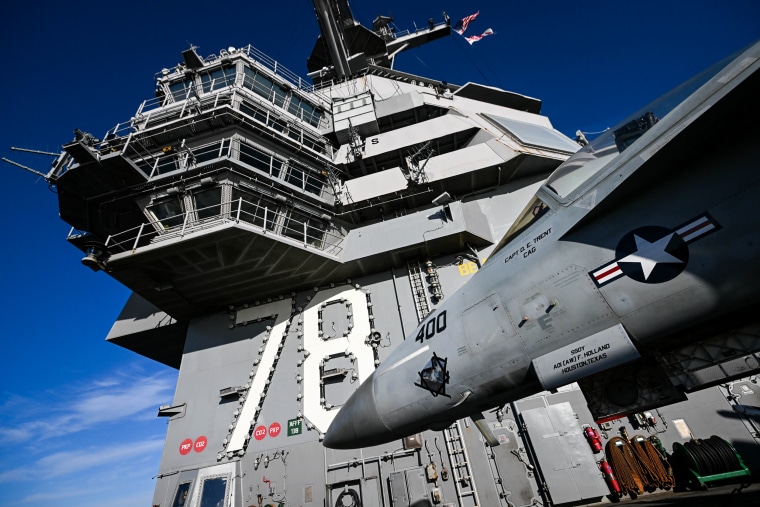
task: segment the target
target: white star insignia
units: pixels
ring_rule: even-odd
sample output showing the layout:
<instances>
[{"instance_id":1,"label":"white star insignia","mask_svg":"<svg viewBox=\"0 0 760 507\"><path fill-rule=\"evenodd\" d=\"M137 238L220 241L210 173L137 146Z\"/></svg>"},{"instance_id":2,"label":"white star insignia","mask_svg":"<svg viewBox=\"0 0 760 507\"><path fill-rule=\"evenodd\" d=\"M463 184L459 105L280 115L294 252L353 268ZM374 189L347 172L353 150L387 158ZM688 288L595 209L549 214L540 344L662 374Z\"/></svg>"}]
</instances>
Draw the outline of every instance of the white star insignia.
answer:
<instances>
[{"instance_id":1,"label":"white star insignia","mask_svg":"<svg viewBox=\"0 0 760 507\"><path fill-rule=\"evenodd\" d=\"M619 260L618 262L636 263L640 264L644 275L644 279L647 280L655 266L659 263L682 263L684 262L664 250L675 233L671 234L654 242L650 242L634 234L634 238L637 246L637 251Z\"/></svg>"}]
</instances>

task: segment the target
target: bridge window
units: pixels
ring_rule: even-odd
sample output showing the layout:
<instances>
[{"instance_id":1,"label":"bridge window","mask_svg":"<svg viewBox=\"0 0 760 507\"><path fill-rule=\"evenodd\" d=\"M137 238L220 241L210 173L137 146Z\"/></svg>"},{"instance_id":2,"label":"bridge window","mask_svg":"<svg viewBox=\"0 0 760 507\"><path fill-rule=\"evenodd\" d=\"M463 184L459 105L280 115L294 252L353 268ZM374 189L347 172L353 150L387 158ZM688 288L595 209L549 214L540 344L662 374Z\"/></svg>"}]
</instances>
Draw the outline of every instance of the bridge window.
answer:
<instances>
[{"instance_id":1,"label":"bridge window","mask_svg":"<svg viewBox=\"0 0 760 507\"><path fill-rule=\"evenodd\" d=\"M226 139L225 140L196 148L192 148L193 159L196 165L227 155L230 140Z\"/></svg>"},{"instance_id":2,"label":"bridge window","mask_svg":"<svg viewBox=\"0 0 760 507\"><path fill-rule=\"evenodd\" d=\"M288 106L288 112L308 123L314 126L318 125L320 120L321 114L317 112L316 108L296 95L291 95L291 96Z\"/></svg>"},{"instance_id":3,"label":"bridge window","mask_svg":"<svg viewBox=\"0 0 760 507\"><path fill-rule=\"evenodd\" d=\"M207 218L215 217L221 215L221 187L216 187L196 193L194 194L197 217L200 220Z\"/></svg>"},{"instance_id":4,"label":"bridge window","mask_svg":"<svg viewBox=\"0 0 760 507\"><path fill-rule=\"evenodd\" d=\"M202 91L205 93L233 85L235 82L236 71L234 66L230 67L225 67L217 69L207 73L201 74Z\"/></svg>"},{"instance_id":5,"label":"bridge window","mask_svg":"<svg viewBox=\"0 0 760 507\"><path fill-rule=\"evenodd\" d=\"M280 107L283 107L287 93L284 89L267 76L247 67L243 70L245 71L243 86L251 90L262 97Z\"/></svg>"},{"instance_id":6,"label":"bridge window","mask_svg":"<svg viewBox=\"0 0 760 507\"><path fill-rule=\"evenodd\" d=\"M170 95L175 103L184 100L189 96L194 85L193 80L186 80L175 82L169 84Z\"/></svg>"},{"instance_id":7,"label":"bridge window","mask_svg":"<svg viewBox=\"0 0 760 507\"><path fill-rule=\"evenodd\" d=\"M319 220L293 210L286 218L283 230L283 235L287 236L302 242L315 246L321 246L324 234L324 224Z\"/></svg>"},{"instance_id":8,"label":"bridge window","mask_svg":"<svg viewBox=\"0 0 760 507\"><path fill-rule=\"evenodd\" d=\"M189 507L189 493L191 482L186 482L179 485L172 504L172 507Z\"/></svg>"},{"instance_id":9,"label":"bridge window","mask_svg":"<svg viewBox=\"0 0 760 507\"><path fill-rule=\"evenodd\" d=\"M222 507L227 505L226 501L227 477L217 477L203 480L202 489L199 507Z\"/></svg>"},{"instance_id":10,"label":"bridge window","mask_svg":"<svg viewBox=\"0 0 760 507\"><path fill-rule=\"evenodd\" d=\"M323 179L311 171L290 165L285 177L285 181L305 191L318 196L321 195L324 184Z\"/></svg>"},{"instance_id":11,"label":"bridge window","mask_svg":"<svg viewBox=\"0 0 760 507\"><path fill-rule=\"evenodd\" d=\"M241 141L240 146L240 160L245 163L253 167L276 177L279 177L282 168L283 162L271 155L251 146L245 144Z\"/></svg>"},{"instance_id":12,"label":"bridge window","mask_svg":"<svg viewBox=\"0 0 760 507\"><path fill-rule=\"evenodd\" d=\"M262 196L240 190L233 187L232 194L231 213L234 219L238 216L238 209L240 220L268 230L274 230L275 221L278 215L279 206L276 202L268 200Z\"/></svg>"},{"instance_id":13,"label":"bridge window","mask_svg":"<svg viewBox=\"0 0 760 507\"><path fill-rule=\"evenodd\" d=\"M179 169L178 159L175 153L171 152L164 155L159 158L156 166L155 167L155 171L152 176L164 174L175 171Z\"/></svg>"},{"instance_id":14,"label":"bridge window","mask_svg":"<svg viewBox=\"0 0 760 507\"><path fill-rule=\"evenodd\" d=\"M184 220L184 205L181 196L174 196L170 198L153 204L148 206L147 210L152 219L164 230L168 230L169 228L183 224Z\"/></svg>"}]
</instances>

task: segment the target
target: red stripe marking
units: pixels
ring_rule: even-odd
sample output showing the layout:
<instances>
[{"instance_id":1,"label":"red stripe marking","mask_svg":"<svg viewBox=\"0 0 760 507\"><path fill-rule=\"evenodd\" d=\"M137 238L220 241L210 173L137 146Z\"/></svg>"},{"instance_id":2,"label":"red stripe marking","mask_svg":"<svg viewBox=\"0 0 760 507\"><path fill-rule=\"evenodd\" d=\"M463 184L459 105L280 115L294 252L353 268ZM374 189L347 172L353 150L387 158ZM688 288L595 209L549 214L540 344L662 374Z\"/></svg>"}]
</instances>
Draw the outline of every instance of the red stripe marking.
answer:
<instances>
[{"instance_id":1,"label":"red stripe marking","mask_svg":"<svg viewBox=\"0 0 760 507\"><path fill-rule=\"evenodd\" d=\"M619 266L615 265L614 267L598 275L595 275L597 280L599 280L615 272L620 270Z\"/></svg>"},{"instance_id":2,"label":"red stripe marking","mask_svg":"<svg viewBox=\"0 0 760 507\"><path fill-rule=\"evenodd\" d=\"M711 221L707 220L706 221L699 224L686 231L679 233L682 237L685 237L709 225L711 225Z\"/></svg>"}]
</instances>

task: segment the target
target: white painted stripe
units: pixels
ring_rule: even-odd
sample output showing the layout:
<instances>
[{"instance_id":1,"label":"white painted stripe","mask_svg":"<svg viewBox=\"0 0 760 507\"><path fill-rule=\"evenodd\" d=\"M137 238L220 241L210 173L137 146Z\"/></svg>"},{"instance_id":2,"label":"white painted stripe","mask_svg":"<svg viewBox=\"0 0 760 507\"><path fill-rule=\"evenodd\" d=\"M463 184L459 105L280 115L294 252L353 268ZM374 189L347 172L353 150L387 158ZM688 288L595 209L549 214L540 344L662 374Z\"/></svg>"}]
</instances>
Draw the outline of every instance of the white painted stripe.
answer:
<instances>
[{"instance_id":1,"label":"white painted stripe","mask_svg":"<svg viewBox=\"0 0 760 507\"><path fill-rule=\"evenodd\" d=\"M611 280L623 274L618 265L616 261L610 264L599 269L593 273L594 277L599 284L601 284ZM609 273L604 276L605 273Z\"/></svg>"},{"instance_id":2,"label":"white painted stripe","mask_svg":"<svg viewBox=\"0 0 760 507\"><path fill-rule=\"evenodd\" d=\"M707 216L703 216L693 222L682 227L676 231L685 241L689 241L705 234L710 231L715 229L715 226ZM693 229L698 228L697 231ZM690 233L689 231L694 231Z\"/></svg>"},{"instance_id":3,"label":"white painted stripe","mask_svg":"<svg viewBox=\"0 0 760 507\"><path fill-rule=\"evenodd\" d=\"M705 222L710 220L705 216L703 216L683 226L676 231L679 235L683 235L687 231Z\"/></svg>"},{"instance_id":4,"label":"white painted stripe","mask_svg":"<svg viewBox=\"0 0 760 507\"><path fill-rule=\"evenodd\" d=\"M292 307L292 300L290 298L238 311L237 322L252 321L257 319L274 317L275 321L270 333L255 374L235 426L228 443L226 451L237 451L243 449L251 427L257 422L254 418L258 407L261 401L266 395L267 385L270 369L274 366L280 343L284 342Z\"/></svg>"},{"instance_id":5,"label":"white painted stripe","mask_svg":"<svg viewBox=\"0 0 760 507\"><path fill-rule=\"evenodd\" d=\"M603 284L616 278L621 276L623 274L622 270L618 267L615 271L606 276L602 278L598 278L597 281L599 284Z\"/></svg>"},{"instance_id":6,"label":"white painted stripe","mask_svg":"<svg viewBox=\"0 0 760 507\"><path fill-rule=\"evenodd\" d=\"M684 241L689 241L703 235L712 230L716 228L715 227L712 223L709 223L708 225L698 230L687 236L683 237Z\"/></svg>"}]
</instances>

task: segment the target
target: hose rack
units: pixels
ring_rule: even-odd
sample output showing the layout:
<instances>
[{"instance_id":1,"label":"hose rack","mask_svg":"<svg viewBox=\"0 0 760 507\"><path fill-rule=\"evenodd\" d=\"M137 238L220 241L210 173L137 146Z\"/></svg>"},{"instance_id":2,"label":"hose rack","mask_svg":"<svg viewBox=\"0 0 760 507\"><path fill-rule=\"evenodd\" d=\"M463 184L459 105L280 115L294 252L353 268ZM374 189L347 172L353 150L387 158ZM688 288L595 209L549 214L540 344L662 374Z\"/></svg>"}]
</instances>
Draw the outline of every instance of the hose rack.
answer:
<instances>
[{"instance_id":1,"label":"hose rack","mask_svg":"<svg viewBox=\"0 0 760 507\"><path fill-rule=\"evenodd\" d=\"M702 488L706 488L709 483L726 479L741 477L748 477L752 474L732 445L720 437L713 435L708 440L696 439L682 444L677 442L673 443L673 453L687 469L691 479Z\"/></svg>"}]
</instances>

